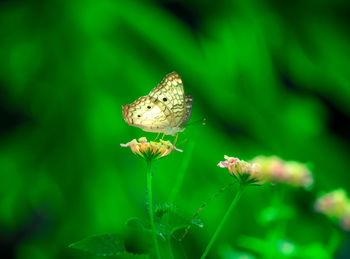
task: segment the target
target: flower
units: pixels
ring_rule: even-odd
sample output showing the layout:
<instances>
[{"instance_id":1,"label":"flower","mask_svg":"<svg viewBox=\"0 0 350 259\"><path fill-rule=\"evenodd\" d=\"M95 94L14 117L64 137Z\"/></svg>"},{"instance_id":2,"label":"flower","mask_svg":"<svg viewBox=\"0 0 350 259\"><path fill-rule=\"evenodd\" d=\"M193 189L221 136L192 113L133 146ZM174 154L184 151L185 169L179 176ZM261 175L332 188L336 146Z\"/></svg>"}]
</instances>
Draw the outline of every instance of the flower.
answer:
<instances>
[{"instance_id":1,"label":"flower","mask_svg":"<svg viewBox=\"0 0 350 259\"><path fill-rule=\"evenodd\" d=\"M184 152L182 150L178 149L169 141L159 140L161 141L157 142L152 141L148 142L146 137L141 137L138 141L134 139L126 144L119 144L123 147L130 147L133 153L141 157L147 161L150 161L164 157L168 155L174 150L176 150L180 152Z\"/></svg>"},{"instance_id":2,"label":"flower","mask_svg":"<svg viewBox=\"0 0 350 259\"><path fill-rule=\"evenodd\" d=\"M308 187L312 185L313 183L313 179L312 174L305 164L302 164L298 162L292 161L286 162L285 169L288 172L289 178L288 178L290 185L298 187L300 186L303 187Z\"/></svg>"},{"instance_id":3,"label":"flower","mask_svg":"<svg viewBox=\"0 0 350 259\"><path fill-rule=\"evenodd\" d=\"M240 160L238 159L239 158L229 157L226 155L223 157L227 160L225 161L221 161L218 163L218 167L219 165L221 168L233 166Z\"/></svg>"},{"instance_id":4,"label":"flower","mask_svg":"<svg viewBox=\"0 0 350 259\"><path fill-rule=\"evenodd\" d=\"M228 168L230 174L238 181L242 184L249 184L258 183L258 182L262 184L264 182L261 182L262 178L263 178L260 170L260 165L259 165L255 163L252 164L234 157L229 157L225 155L224 158L227 160L223 161L220 161L218 164L219 167L224 168Z\"/></svg>"},{"instance_id":5,"label":"flower","mask_svg":"<svg viewBox=\"0 0 350 259\"><path fill-rule=\"evenodd\" d=\"M350 231L350 204L347 204L344 215L341 219L340 222L340 226L346 231Z\"/></svg>"},{"instance_id":6,"label":"flower","mask_svg":"<svg viewBox=\"0 0 350 259\"><path fill-rule=\"evenodd\" d=\"M251 162L260 164L261 168L261 172L266 180L275 183L282 183L296 187L304 187L306 188L311 186L313 182L313 177L311 172L306 165L295 161L285 161L275 156L268 157L262 156L256 156Z\"/></svg>"},{"instance_id":7,"label":"flower","mask_svg":"<svg viewBox=\"0 0 350 259\"><path fill-rule=\"evenodd\" d=\"M325 215L329 218L337 223L342 229L346 231L350 231L350 201L349 197L344 189L337 189L322 195L315 201L314 207L316 211Z\"/></svg>"},{"instance_id":8,"label":"flower","mask_svg":"<svg viewBox=\"0 0 350 259\"><path fill-rule=\"evenodd\" d=\"M317 199L315 203L315 210L320 213L324 214L330 218L340 219L340 218L344 217L347 211L350 204L350 201L345 190L343 189L338 189L325 194L324 194Z\"/></svg>"}]
</instances>

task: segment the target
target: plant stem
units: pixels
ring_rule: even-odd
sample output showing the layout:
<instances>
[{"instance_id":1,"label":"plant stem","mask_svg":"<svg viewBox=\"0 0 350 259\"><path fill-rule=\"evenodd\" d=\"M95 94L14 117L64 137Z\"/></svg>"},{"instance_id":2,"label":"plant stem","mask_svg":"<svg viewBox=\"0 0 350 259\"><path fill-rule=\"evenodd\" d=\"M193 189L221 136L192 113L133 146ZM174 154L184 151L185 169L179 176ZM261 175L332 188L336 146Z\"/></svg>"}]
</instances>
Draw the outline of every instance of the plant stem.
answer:
<instances>
[{"instance_id":1,"label":"plant stem","mask_svg":"<svg viewBox=\"0 0 350 259\"><path fill-rule=\"evenodd\" d=\"M330 256L330 257L334 257L335 254L340 245L344 240L344 236L341 232L337 227L333 226L333 229L330 240L329 241L327 247L328 252Z\"/></svg>"},{"instance_id":2,"label":"plant stem","mask_svg":"<svg viewBox=\"0 0 350 259\"><path fill-rule=\"evenodd\" d=\"M167 242L168 251L169 253L169 257L170 259L174 259L174 257L172 247L172 243L171 243L173 232L169 233L168 233L166 238ZM169 213L168 213L162 217L167 217L165 218L166 220L166 225L169 226Z\"/></svg>"},{"instance_id":3,"label":"plant stem","mask_svg":"<svg viewBox=\"0 0 350 259\"><path fill-rule=\"evenodd\" d=\"M174 257L172 249L171 241L171 237L170 237L167 242L168 246L169 254L169 258L171 259L175 258Z\"/></svg>"},{"instance_id":4,"label":"plant stem","mask_svg":"<svg viewBox=\"0 0 350 259\"><path fill-rule=\"evenodd\" d=\"M156 256L158 259L160 258L160 254L158 245L157 240L157 235L154 222L153 208L152 191L152 163L150 162L148 162L147 169L147 182L148 196L149 210L149 214L152 230L153 241L155 250Z\"/></svg>"},{"instance_id":5,"label":"plant stem","mask_svg":"<svg viewBox=\"0 0 350 259\"><path fill-rule=\"evenodd\" d=\"M240 186L236 195L234 199L227 210L222 219L211 238L204 252L201 257L201 259L204 259L207 255L212 246L216 239L218 235L228 218L231 212L237 203L241 196L244 189L244 184L240 184Z\"/></svg>"}]
</instances>

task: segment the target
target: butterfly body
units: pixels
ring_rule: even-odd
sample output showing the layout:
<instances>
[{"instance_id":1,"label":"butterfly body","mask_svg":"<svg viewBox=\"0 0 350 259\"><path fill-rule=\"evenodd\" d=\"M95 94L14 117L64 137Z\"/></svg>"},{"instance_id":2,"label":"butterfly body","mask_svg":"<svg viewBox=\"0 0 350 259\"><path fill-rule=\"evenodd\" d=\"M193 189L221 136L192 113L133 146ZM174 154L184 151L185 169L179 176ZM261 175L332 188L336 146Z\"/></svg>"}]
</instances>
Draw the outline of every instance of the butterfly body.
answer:
<instances>
[{"instance_id":1,"label":"butterfly body","mask_svg":"<svg viewBox=\"0 0 350 259\"><path fill-rule=\"evenodd\" d=\"M150 92L148 96L143 96L139 98L131 104L127 105L123 105L123 118L129 125L138 127L148 132L152 132L163 133L167 135L174 135L178 132L182 132L184 129L184 124L189 120L192 108L192 96L184 94L184 90L181 78L176 72L172 72L165 77L161 83Z\"/></svg>"}]
</instances>

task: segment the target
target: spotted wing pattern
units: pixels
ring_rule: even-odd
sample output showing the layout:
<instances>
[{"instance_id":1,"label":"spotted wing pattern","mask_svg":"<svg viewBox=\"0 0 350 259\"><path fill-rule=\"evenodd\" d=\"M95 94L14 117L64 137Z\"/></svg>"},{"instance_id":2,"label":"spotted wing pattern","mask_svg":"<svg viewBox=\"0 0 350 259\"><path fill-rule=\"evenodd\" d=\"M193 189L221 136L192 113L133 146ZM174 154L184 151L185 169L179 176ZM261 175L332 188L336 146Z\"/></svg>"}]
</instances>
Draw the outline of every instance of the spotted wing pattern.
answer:
<instances>
[{"instance_id":1,"label":"spotted wing pattern","mask_svg":"<svg viewBox=\"0 0 350 259\"><path fill-rule=\"evenodd\" d=\"M126 122L130 125L139 127L146 131L153 132L162 132L162 128L163 129L169 126L169 120L171 113L167 107L161 102L151 97L147 96L143 96L138 99L129 105L123 105L123 116ZM148 107L153 107L150 109L146 108Z\"/></svg>"},{"instance_id":2,"label":"spotted wing pattern","mask_svg":"<svg viewBox=\"0 0 350 259\"><path fill-rule=\"evenodd\" d=\"M149 96L154 98L164 103L168 107L171 112L170 125L168 126L177 126L181 125L186 116L186 105L185 100L184 89L182 81L180 77L176 72L172 72L165 77L162 82L149 93Z\"/></svg>"},{"instance_id":3,"label":"spotted wing pattern","mask_svg":"<svg viewBox=\"0 0 350 259\"><path fill-rule=\"evenodd\" d=\"M175 71L166 76L158 86L157 86L146 96L141 97L129 105L123 105L123 117L129 125L141 128L145 131L154 132L159 132L171 135L173 135L177 132L184 130L184 125L189 119L191 114L193 98L189 95L185 95L182 81L180 77Z\"/></svg>"}]
</instances>

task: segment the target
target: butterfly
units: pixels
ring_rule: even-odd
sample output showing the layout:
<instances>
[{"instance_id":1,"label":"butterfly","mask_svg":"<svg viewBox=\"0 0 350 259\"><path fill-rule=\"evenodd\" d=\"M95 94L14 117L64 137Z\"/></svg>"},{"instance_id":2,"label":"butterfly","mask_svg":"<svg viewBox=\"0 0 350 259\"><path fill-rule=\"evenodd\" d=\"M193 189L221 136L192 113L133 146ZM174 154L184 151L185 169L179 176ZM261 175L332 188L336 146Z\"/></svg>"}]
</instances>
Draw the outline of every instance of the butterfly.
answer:
<instances>
[{"instance_id":1,"label":"butterfly","mask_svg":"<svg viewBox=\"0 0 350 259\"><path fill-rule=\"evenodd\" d=\"M129 105L125 104L122 105L123 109L123 118L129 125L141 128L145 131L150 132L163 133L167 135L174 135L178 132L184 131L184 126L190 118L192 107L193 99L191 95L185 95L182 80L177 72L172 72L164 77L161 83L156 86L147 96L142 96Z\"/></svg>"}]
</instances>

